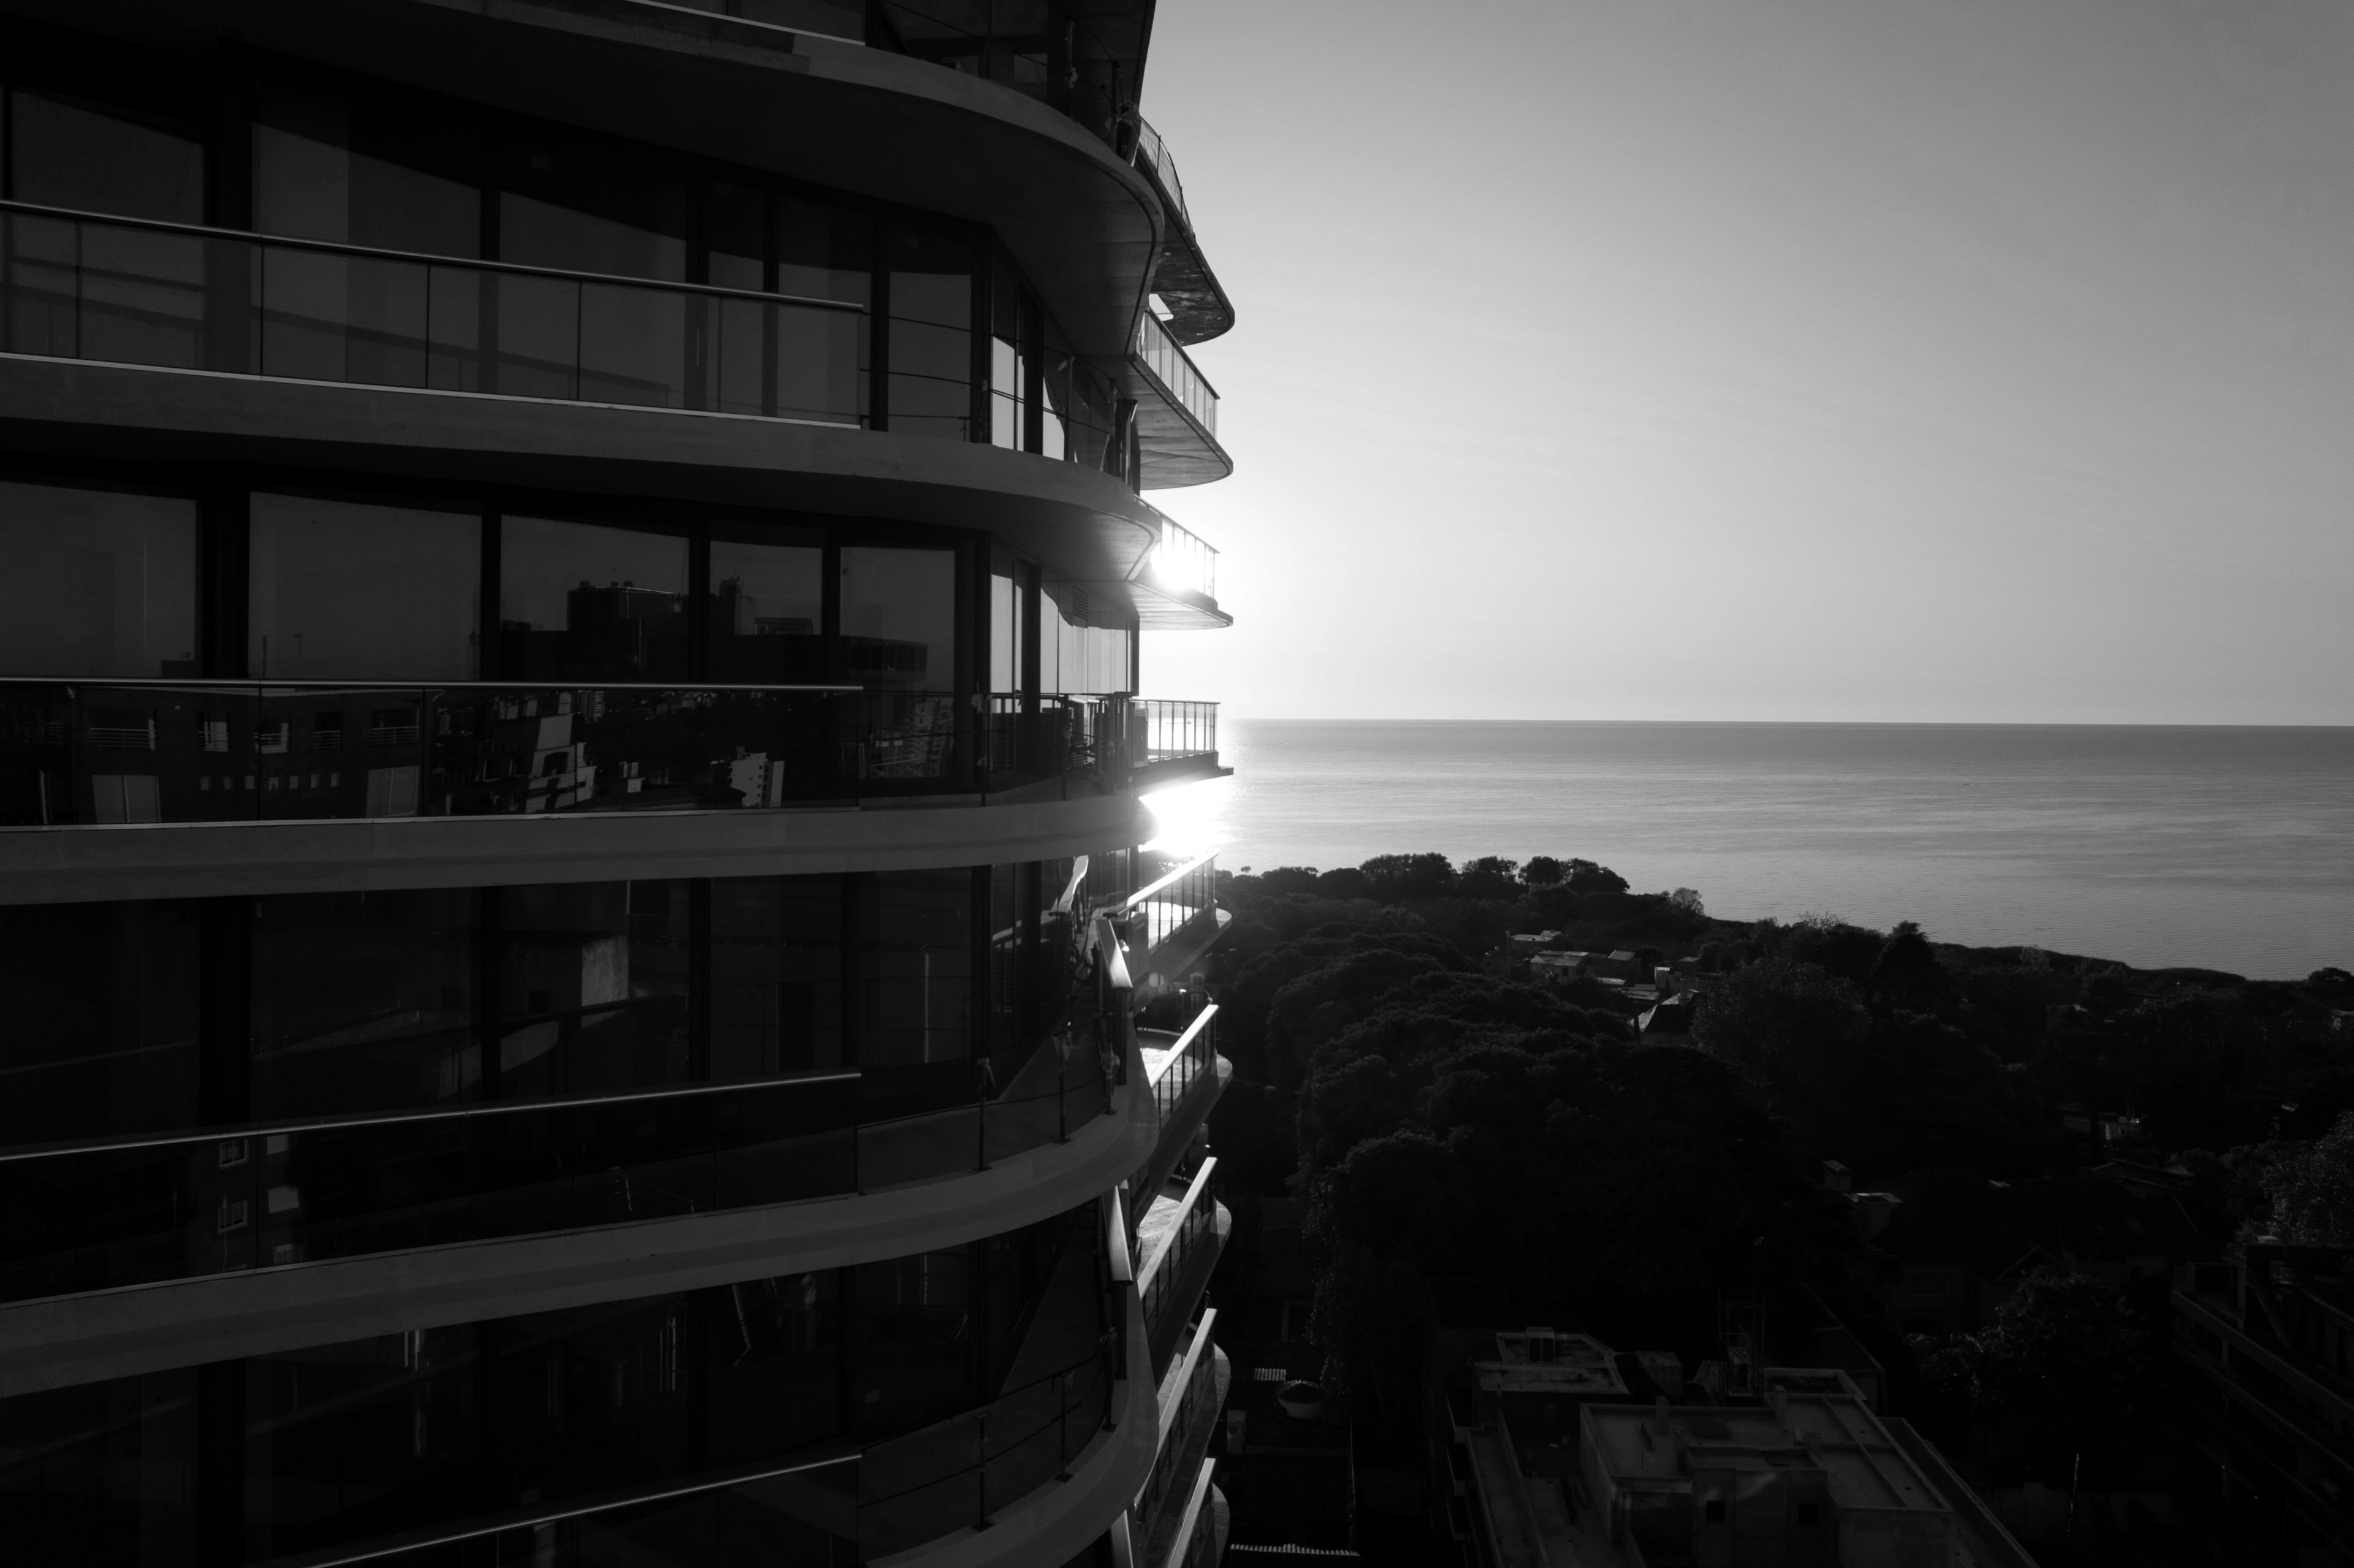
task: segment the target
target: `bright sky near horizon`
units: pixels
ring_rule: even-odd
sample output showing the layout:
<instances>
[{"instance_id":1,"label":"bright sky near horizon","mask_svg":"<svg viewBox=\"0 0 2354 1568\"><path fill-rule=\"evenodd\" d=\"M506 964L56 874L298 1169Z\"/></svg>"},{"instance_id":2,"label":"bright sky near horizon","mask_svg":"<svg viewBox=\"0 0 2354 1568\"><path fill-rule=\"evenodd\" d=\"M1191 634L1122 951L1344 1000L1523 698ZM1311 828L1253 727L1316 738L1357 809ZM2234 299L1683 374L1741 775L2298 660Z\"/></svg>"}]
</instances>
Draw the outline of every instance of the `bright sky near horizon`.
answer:
<instances>
[{"instance_id":1,"label":"bright sky near horizon","mask_svg":"<svg viewBox=\"0 0 2354 1568\"><path fill-rule=\"evenodd\" d=\"M1175 156L1207 255L1238 307L1237 330L1193 353L1218 392L1233 479L1149 497L1222 549L1218 589L1232 631L1146 635L1143 688L1262 716L2354 724L2354 9L2332 0L1162 0L1143 106Z\"/></svg>"}]
</instances>

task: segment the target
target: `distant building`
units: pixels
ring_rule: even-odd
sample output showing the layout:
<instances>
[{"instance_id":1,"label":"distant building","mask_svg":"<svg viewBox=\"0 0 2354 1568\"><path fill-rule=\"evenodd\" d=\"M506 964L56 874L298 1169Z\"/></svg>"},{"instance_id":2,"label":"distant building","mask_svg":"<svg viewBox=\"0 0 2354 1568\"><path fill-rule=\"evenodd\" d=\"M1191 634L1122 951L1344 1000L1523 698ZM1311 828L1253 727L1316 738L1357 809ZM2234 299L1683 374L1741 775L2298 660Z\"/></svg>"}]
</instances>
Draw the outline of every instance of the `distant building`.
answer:
<instances>
[{"instance_id":1,"label":"distant building","mask_svg":"<svg viewBox=\"0 0 2354 1568\"><path fill-rule=\"evenodd\" d=\"M1737 1405L1677 1404L1662 1391L1647 1404L1625 1401L1624 1359L1589 1337L1535 1329L1494 1335L1494 1354L1476 1359L1449 1390L1449 1468L1466 1562L1498 1568L1576 1563L1583 1568L1666 1568L1677 1564L1840 1565L1843 1568L2032 1568L2032 1562L1935 1450L1903 1422L1878 1417L1853 1382L1837 1369L1766 1369L1761 1401Z\"/></svg>"}]
</instances>

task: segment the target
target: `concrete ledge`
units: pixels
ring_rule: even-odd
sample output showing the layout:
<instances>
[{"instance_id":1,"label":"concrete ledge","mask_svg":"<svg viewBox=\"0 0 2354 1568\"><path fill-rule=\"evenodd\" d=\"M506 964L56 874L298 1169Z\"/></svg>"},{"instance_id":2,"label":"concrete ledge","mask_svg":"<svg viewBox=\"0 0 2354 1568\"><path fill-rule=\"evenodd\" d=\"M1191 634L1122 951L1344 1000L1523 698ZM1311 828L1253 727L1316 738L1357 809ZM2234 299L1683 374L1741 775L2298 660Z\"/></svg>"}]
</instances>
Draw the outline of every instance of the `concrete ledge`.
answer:
<instances>
[{"instance_id":1,"label":"concrete ledge","mask_svg":"<svg viewBox=\"0 0 2354 1568\"><path fill-rule=\"evenodd\" d=\"M1112 1113L1091 1119L1065 1144L1048 1144L980 1172L875 1193L201 1277L0 1306L0 1398L136 1373L431 1327L606 1302L908 1255L1014 1229L1078 1206L1109 1190L1148 1154L1156 1133L1153 1107L1132 1051L1127 1087L1116 1091ZM1131 1349L1142 1354L1141 1324L1130 1335Z\"/></svg>"},{"instance_id":2,"label":"concrete ledge","mask_svg":"<svg viewBox=\"0 0 2354 1568\"><path fill-rule=\"evenodd\" d=\"M1060 801L875 810L752 810L200 823L0 829L0 904L48 904L123 899L369 891L401 888L571 883L640 878L817 874L1000 863L1087 853L1150 837L1150 810L1131 794Z\"/></svg>"},{"instance_id":3,"label":"concrete ledge","mask_svg":"<svg viewBox=\"0 0 2354 1568\"><path fill-rule=\"evenodd\" d=\"M1077 580L1126 580L1161 537L1161 514L1117 479L1071 463L969 442L738 415L320 381L8 354L0 355L0 445L35 455L120 464L131 432L142 455L153 461L321 468L437 482L512 486L896 520L989 531Z\"/></svg>"}]
</instances>

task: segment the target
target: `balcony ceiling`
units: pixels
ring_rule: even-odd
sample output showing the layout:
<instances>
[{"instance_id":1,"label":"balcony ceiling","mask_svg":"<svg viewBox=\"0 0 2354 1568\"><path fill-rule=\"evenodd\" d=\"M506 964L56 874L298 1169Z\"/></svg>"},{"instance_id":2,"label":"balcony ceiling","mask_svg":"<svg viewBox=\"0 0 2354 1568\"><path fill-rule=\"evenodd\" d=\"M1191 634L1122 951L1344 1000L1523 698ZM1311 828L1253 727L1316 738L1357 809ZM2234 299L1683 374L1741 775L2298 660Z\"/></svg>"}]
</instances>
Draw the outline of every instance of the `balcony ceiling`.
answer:
<instances>
[{"instance_id":1,"label":"balcony ceiling","mask_svg":"<svg viewBox=\"0 0 2354 1568\"><path fill-rule=\"evenodd\" d=\"M118 0L96 8L78 0L7 0L7 13L179 50L207 51L231 41L556 121L581 125L992 226L1083 354L1123 356L1161 246L1162 206L1148 182L1073 120L1014 90L917 58L691 10L627 0ZM1084 0L1075 8L1086 23L1128 37L1140 73L1152 11L1147 0Z\"/></svg>"}]
</instances>

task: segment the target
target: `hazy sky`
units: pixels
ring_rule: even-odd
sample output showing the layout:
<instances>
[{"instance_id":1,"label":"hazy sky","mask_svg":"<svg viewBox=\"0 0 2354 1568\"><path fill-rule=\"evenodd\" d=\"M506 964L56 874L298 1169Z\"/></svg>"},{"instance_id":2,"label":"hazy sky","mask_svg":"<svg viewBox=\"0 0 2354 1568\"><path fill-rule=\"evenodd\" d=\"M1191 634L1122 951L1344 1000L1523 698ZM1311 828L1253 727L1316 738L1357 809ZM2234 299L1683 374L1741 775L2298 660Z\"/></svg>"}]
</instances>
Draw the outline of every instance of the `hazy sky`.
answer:
<instances>
[{"instance_id":1,"label":"hazy sky","mask_svg":"<svg viewBox=\"0 0 2354 1568\"><path fill-rule=\"evenodd\" d=\"M1217 388L1234 479L1151 498L1216 545L1231 632L1147 635L1147 693L1221 699L1245 715L2354 723L2354 8L2335 0L1162 0L1143 107L1176 156L1207 253L1239 309L1237 331L1194 352Z\"/></svg>"}]
</instances>

